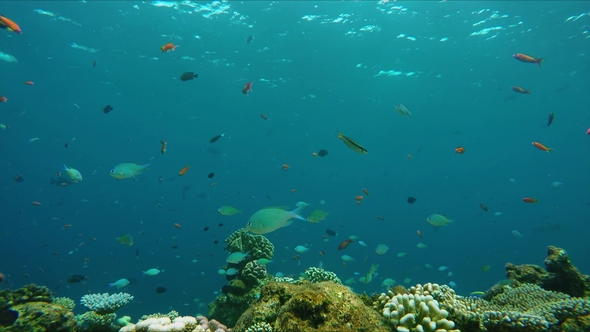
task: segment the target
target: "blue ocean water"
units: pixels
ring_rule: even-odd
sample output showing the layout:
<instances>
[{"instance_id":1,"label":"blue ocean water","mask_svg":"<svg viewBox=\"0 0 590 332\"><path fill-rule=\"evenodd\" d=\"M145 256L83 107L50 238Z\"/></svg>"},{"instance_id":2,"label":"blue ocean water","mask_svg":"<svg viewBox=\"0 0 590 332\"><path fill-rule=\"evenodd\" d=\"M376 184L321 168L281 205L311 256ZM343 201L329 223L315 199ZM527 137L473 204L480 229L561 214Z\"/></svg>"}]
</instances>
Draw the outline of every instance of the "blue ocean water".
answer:
<instances>
[{"instance_id":1,"label":"blue ocean water","mask_svg":"<svg viewBox=\"0 0 590 332\"><path fill-rule=\"evenodd\" d=\"M352 283L355 292L383 292L382 281L389 277L406 286L429 282L455 283L459 295L486 289L504 277L505 262L542 264L548 244L565 248L582 273L590 270L588 235L590 231L590 149L589 81L590 5L586 2L222 2L205 3L129 2L2 2L1 14L17 22L23 34L0 30L0 51L16 58L18 62L0 61L0 93L9 99L0 106L3 175L1 181L2 230L0 271L7 277L0 287L17 288L29 283L49 286L57 295L78 299L86 293L116 292L107 285L123 277L134 282L123 290L135 296L135 302L120 311L133 316L176 309L183 315L202 313L227 281L216 272L225 264L224 238L246 224L250 215L266 206L294 206L300 200L311 204L304 212L322 208L331 214L317 225L296 219L290 226L265 235L275 244L275 256L268 272L297 276L308 267L321 265L345 280L365 275L372 264L379 264L378 274L370 284ZM123 161L151 165L141 176L119 181L109 176L109 169ZM65 163L82 173L83 181L63 187L49 184ZM368 155L357 154L335 137L340 131L366 147ZM425 219L434 212L448 217L454 224L436 229ZM513 59L514 52L546 58L541 67ZM244 212L231 218L216 213L222 205L233 205ZM115 238L128 233L136 240L131 247L122 246ZM338 244L353 235L368 246L355 242L340 252ZM398 103L406 104L413 116L401 117L393 108ZM65 280L73 273L90 277L85 282L70 284ZM186 70L200 74L196 80L183 82L178 79ZM550 155L530 145L535 140L555 149ZM156 277L142 276L142 271L155 267L165 271ZM517 94L510 89L516 84L532 91L530 95ZM159 47L172 41L179 48L162 54ZM311 249L294 260L296 245L305 245ZM386 244L390 251L380 256L374 251L378 244ZM251 80L253 91L246 96L240 90ZM522 197L538 198L538 204L523 204ZM326 157L311 156L322 148L330 151ZM166 154L160 154L160 140L168 142ZM177 173L188 164L191 169L181 178ZM548 113L555 114L555 122L547 127ZM343 265L343 253L356 259ZM209 139L224 132L224 137L211 144ZM113 105L111 114L101 112L105 105ZM354 200L368 190L360 206ZM157 286L167 287L167 293L155 293ZM326 235L327 228L338 232L338 237ZM465 148L465 154L453 153L459 145ZM418 198L414 205L405 201L410 196Z\"/></svg>"}]
</instances>

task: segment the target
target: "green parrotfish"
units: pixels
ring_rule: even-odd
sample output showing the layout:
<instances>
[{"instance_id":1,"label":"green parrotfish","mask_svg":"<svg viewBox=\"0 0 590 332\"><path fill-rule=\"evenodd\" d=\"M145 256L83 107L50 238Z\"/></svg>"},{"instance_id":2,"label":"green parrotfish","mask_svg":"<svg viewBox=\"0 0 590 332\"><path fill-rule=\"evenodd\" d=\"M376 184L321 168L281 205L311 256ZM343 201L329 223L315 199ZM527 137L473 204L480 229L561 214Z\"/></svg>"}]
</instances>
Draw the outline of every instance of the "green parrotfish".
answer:
<instances>
[{"instance_id":1,"label":"green parrotfish","mask_svg":"<svg viewBox=\"0 0 590 332\"><path fill-rule=\"evenodd\" d=\"M439 214L433 214L426 218L427 222L428 222L434 226L438 227L441 226L446 226L452 223L452 220L450 220L444 216Z\"/></svg>"},{"instance_id":2,"label":"green parrotfish","mask_svg":"<svg viewBox=\"0 0 590 332\"><path fill-rule=\"evenodd\" d=\"M140 165L133 163L122 163L113 167L110 171L110 175L118 180L133 177L142 173L150 164Z\"/></svg>"},{"instance_id":3,"label":"green parrotfish","mask_svg":"<svg viewBox=\"0 0 590 332\"><path fill-rule=\"evenodd\" d=\"M222 215L227 216L232 216L241 213L241 211L236 208L232 206L222 206L216 211Z\"/></svg>"},{"instance_id":4,"label":"green parrotfish","mask_svg":"<svg viewBox=\"0 0 590 332\"><path fill-rule=\"evenodd\" d=\"M296 205L296 209L292 211L287 211L281 208L275 207L268 207L260 210L251 216L246 226L246 229L251 232L257 234L264 234L272 232L280 228L290 225L294 221L291 219L297 219L306 220L306 218L300 216L301 210L309 204L302 202L298 202Z\"/></svg>"}]
</instances>

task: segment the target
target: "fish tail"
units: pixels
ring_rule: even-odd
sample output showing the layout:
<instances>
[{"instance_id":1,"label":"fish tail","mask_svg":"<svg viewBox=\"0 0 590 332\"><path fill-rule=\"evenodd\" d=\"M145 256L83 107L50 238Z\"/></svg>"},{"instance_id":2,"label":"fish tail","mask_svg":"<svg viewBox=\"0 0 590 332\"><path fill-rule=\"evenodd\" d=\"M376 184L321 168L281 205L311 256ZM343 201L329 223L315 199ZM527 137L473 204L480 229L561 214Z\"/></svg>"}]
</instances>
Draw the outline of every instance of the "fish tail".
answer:
<instances>
[{"instance_id":1,"label":"fish tail","mask_svg":"<svg viewBox=\"0 0 590 332\"><path fill-rule=\"evenodd\" d=\"M541 65L542 61L546 60L543 58L539 58L536 62L538 65L540 69L541 67Z\"/></svg>"},{"instance_id":2,"label":"fish tail","mask_svg":"<svg viewBox=\"0 0 590 332\"><path fill-rule=\"evenodd\" d=\"M554 149L552 148L547 148L546 152L547 151L550 155L551 153Z\"/></svg>"},{"instance_id":3,"label":"fish tail","mask_svg":"<svg viewBox=\"0 0 590 332\"><path fill-rule=\"evenodd\" d=\"M141 166L141 167L145 169L149 167L151 164L147 163L149 164L145 164Z\"/></svg>"}]
</instances>

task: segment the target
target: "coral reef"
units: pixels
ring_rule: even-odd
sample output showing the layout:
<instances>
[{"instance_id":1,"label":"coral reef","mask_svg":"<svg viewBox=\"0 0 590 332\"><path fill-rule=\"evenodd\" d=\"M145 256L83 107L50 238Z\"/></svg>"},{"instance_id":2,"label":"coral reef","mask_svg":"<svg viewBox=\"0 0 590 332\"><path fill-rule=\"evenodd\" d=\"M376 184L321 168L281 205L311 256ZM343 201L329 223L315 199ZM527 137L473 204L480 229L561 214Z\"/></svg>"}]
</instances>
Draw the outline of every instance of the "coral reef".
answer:
<instances>
[{"instance_id":1,"label":"coral reef","mask_svg":"<svg viewBox=\"0 0 590 332\"><path fill-rule=\"evenodd\" d=\"M78 331L94 331L98 332L105 331L109 331L113 329L116 317L116 314L112 313L102 314L98 314L93 311L89 311L82 314L75 316L76 323Z\"/></svg>"},{"instance_id":2,"label":"coral reef","mask_svg":"<svg viewBox=\"0 0 590 332\"><path fill-rule=\"evenodd\" d=\"M244 267L240 275L240 279L250 286L254 286L262 282L266 278L267 272L265 265L258 264L256 261L249 261Z\"/></svg>"},{"instance_id":3,"label":"coral reef","mask_svg":"<svg viewBox=\"0 0 590 332\"><path fill-rule=\"evenodd\" d=\"M75 322L73 313L67 308L53 302L53 297L50 290L46 287L30 284L14 291L8 290L4 290L0 291L0 331L21 332L41 331L62 332L75 331Z\"/></svg>"},{"instance_id":4,"label":"coral reef","mask_svg":"<svg viewBox=\"0 0 590 332\"><path fill-rule=\"evenodd\" d=\"M249 233L246 229L242 228L232 233L229 237L225 239L226 246L225 249L232 253L235 252L249 252L249 261L256 260L261 258L272 259L274 256L274 246L267 238L261 235L256 235Z\"/></svg>"},{"instance_id":5,"label":"coral reef","mask_svg":"<svg viewBox=\"0 0 590 332\"><path fill-rule=\"evenodd\" d=\"M215 320L209 320L203 316L191 317L193 316L176 316L173 320L165 315L158 317L151 317L144 320L140 320L137 324L130 324L123 327L118 332L136 332L159 331L200 332L230 332L233 330Z\"/></svg>"},{"instance_id":6,"label":"coral reef","mask_svg":"<svg viewBox=\"0 0 590 332\"><path fill-rule=\"evenodd\" d=\"M75 308L75 302L71 298L65 297L58 297L54 299L54 303L63 307L71 311Z\"/></svg>"},{"instance_id":7,"label":"coral reef","mask_svg":"<svg viewBox=\"0 0 590 332\"><path fill-rule=\"evenodd\" d=\"M525 264L517 266L510 263L506 263L506 277L519 283L528 283L538 285L544 289L564 293L576 297L590 297L590 276L581 274L576 267L572 265L567 252L563 249L552 246L547 247L548 255L544 262L546 270L536 265Z\"/></svg>"},{"instance_id":8,"label":"coral reef","mask_svg":"<svg viewBox=\"0 0 590 332\"><path fill-rule=\"evenodd\" d=\"M389 331L378 313L363 304L362 300L347 287L330 281L315 283L305 283L298 285L287 283L270 282L262 287L260 299L254 302L246 312L240 317L235 326L235 331L246 331L254 326L266 323L275 331L287 332L304 331L363 331L372 332Z\"/></svg>"},{"instance_id":9,"label":"coral reef","mask_svg":"<svg viewBox=\"0 0 590 332\"><path fill-rule=\"evenodd\" d=\"M321 269L323 268L309 267L304 273L302 277L312 283L315 283L327 281L332 281L336 283L341 284L342 283L335 273L328 271Z\"/></svg>"},{"instance_id":10,"label":"coral reef","mask_svg":"<svg viewBox=\"0 0 590 332\"><path fill-rule=\"evenodd\" d=\"M209 304L207 316L223 322L232 327L245 310L259 297L260 291L259 285L249 290L241 287L245 287L244 283L239 280L232 280L228 286L224 286L225 293L219 294L214 301Z\"/></svg>"},{"instance_id":11,"label":"coral reef","mask_svg":"<svg viewBox=\"0 0 590 332\"><path fill-rule=\"evenodd\" d=\"M455 323L446 319L448 315L447 310L441 310L438 303L431 295L411 294L399 294L394 296L384 305L383 316L387 318L396 327L398 332L421 331L451 331L455 332L460 330L454 330Z\"/></svg>"},{"instance_id":12,"label":"coral reef","mask_svg":"<svg viewBox=\"0 0 590 332\"><path fill-rule=\"evenodd\" d=\"M246 329L246 332L271 332L273 331L271 325L267 323L261 322L253 325Z\"/></svg>"},{"instance_id":13,"label":"coral reef","mask_svg":"<svg viewBox=\"0 0 590 332\"><path fill-rule=\"evenodd\" d=\"M585 325L584 317L590 315L590 303L588 299L570 297L569 295L545 290L536 285L528 284L523 284L517 287L505 286L489 300L477 298L457 296L453 290L445 285L429 284L413 286L408 290L410 294L431 297L438 302L440 308L448 312L448 316L461 331L489 331L493 332L516 331L575 331L590 330L590 325ZM383 293L374 304L375 309L383 308L384 314L387 303L393 298L401 296L389 292L388 296ZM573 330L571 326L576 326Z\"/></svg>"},{"instance_id":14,"label":"coral reef","mask_svg":"<svg viewBox=\"0 0 590 332\"><path fill-rule=\"evenodd\" d=\"M133 300L134 297L127 293L118 293L110 295L107 292L102 294L91 294L85 295L81 298L81 302L84 306L90 310L95 312L100 315L104 315L106 314L113 313Z\"/></svg>"}]
</instances>

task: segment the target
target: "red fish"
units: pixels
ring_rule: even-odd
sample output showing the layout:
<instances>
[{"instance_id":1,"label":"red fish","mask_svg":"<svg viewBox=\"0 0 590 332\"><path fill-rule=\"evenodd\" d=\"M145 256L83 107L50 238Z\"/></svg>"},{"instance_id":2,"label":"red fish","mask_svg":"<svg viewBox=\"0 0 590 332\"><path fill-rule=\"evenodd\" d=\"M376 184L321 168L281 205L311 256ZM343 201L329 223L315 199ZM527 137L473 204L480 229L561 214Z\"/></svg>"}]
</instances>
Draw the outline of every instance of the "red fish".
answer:
<instances>
[{"instance_id":1,"label":"red fish","mask_svg":"<svg viewBox=\"0 0 590 332\"><path fill-rule=\"evenodd\" d=\"M170 51L170 50L174 51L177 46L173 45L173 43L167 43L161 47L161 51L164 52Z\"/></svg>"},{"instance_id":2,"label":"red fish","mask_svg":"<svg viewBox=\"0 0 590 332\"><path fill-rule=\"evenodd\" d=\"M0 96L0 102L7 102L8 98L7 98L4 96Z\"/></svg>"},{"instance_id":3,"label":"red fish","mask_svg":"<svg viewBox=\"0 0 590 332\"><path fill-rule=\"evenodd\" d=\"M346 249L353 241L352 239L348 239L344 241L339 244L338 249L340 251Z\"/></svg>"},{"instance_id":4,"label":"red fish","mask_svg":"<svg viewBox=\"0 0 590 332\"><path fill-rule=\"evenodd\" d=\"M189 170L190 166L188 164L186 167L182 168L179 172L179 176L181 176L185 175L188 170Z\"/></svg>"},{"instance_id":5,"label":"red fish","mask_svg":"<svg viewBox=\"0 0 590 332\"><path fill-rule=\"evenodd\" d=\"M34 82L32 81L25 81L24 84L27 85L34 85Z\"/></svg>"},{"instance_id":6,"label":"red fish","mask_svg":"<svg viewBox=\"0 0 590 332\"><path fill-rule=\"evenodd\" d=\"M516 92L519 93L526 94L530 94L530 90L525 89L519 86L512 86L511 89Z\"/></svg>"},{"instance_id":7,"label":"red fish","mask_svg":"<svg viewBox=\"0 0 590 332\"><path fill-rule=\"evenodd\" d=\"M466 150L462 147L457 147L455 150L455 154L463 154L465 151Z\"/></svg>"},{"instance_id":8,"label":"red fish","mask_svg":"<svg viewBox=\"0 0 590 332\"><path fill-rule=\"evenodd\" d=\"M15 32L19 34L22 34L22 32L19 26L13 21L7 18L0 15L0 28Z\"/></svg>"},{"instance_id":9,"label":"red fish","mask_svg":"<svg viewBox=\"0 0 590 332\"><path fill-rule=\"evenodd\" d=\"M541 67L541 62L545 59L543 58L536 58L525 54L519 53L515 53L517 54L513 54L513 58L514 58L520 61L528 63L537 63L540 69Z\"/></svg>"},{"instance_id":10,"label":"red fish","mask_svg":"<svg viewBox=\"0 0 590 332\"><path fill-rule=\"evenodd\" d=\"M253 91L252 88L253 81L250 82L245 84L243 88L242 89L242 93L248 95L249 92Z\"/></svg>"},{"instance_id":11,"label":"red fish","mask_svg":"<svg viewBox=\"0 0 590 332\"><path fill-rule=\"evenodd\" d=\"M487 206L485 204L481 203L479 203L479 207L485 211L487 212L488 210Z\"/></svg>"},{"instance_id":12,"label":"red fish","mask_svg":"<svg viewBox=\"0 0 590 332\"><path fill-rule=\"evenodd\" d=\"M526 197L522 199L523 202L528 203L536 203L538 202L537 199L528 197Z\"/></svg>"}]
</instances>

